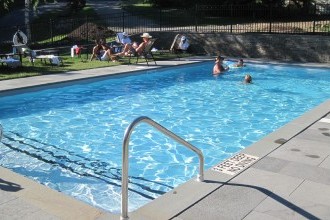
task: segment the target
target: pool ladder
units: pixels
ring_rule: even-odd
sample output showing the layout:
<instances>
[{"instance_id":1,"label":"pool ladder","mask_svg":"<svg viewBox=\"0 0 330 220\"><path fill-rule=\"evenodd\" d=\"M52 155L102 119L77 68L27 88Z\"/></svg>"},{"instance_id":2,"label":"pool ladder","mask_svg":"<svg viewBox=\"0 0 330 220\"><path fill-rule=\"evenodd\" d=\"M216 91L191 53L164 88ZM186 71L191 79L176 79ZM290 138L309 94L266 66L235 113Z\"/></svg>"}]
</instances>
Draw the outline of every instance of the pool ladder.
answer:
<instances>
[{"instance_id":1,"label":"pool ladder","mask_svg":"<svg viewBox=\"0 0 330 220\"><path fill-rule=\"evenodd\" d=\"M199 168L199 174L197 177L197 181L204 182L204 157L202 151L197 148L184 140L164 127L157 123L151 119L145 116L142 116L137 118L126 128L123 141L122 169L122 187L121 210L121 215L120 220L126 220L129 218L128 215L128 165L129 167L128 158L128 147L130 139L130 136L133 130L139 123L144 122L150 125L169 137L178 142L194 152L198 155L200 163Z\"/></svg>"},{"instance_id":2,"label":"pool ladder","mask_svg":"<svg viewBox=\"0 0 330 220\"><path fill-rule=\"evenodd\" d=\"M0 142L1 142L3 135L3 128L1 124L0 125Z\"/></svg>"}]
</instances>

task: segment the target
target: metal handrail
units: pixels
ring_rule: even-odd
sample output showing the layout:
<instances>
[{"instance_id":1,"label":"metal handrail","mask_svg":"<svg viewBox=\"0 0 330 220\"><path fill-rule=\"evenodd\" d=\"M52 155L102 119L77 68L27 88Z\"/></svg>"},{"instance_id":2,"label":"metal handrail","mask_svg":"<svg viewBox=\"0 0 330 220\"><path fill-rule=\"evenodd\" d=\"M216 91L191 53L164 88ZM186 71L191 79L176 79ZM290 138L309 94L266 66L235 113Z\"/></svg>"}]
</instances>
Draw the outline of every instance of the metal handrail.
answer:
<instances>
[{"instance_id":1,"label":"metal handrail","mask_svg":"<svg viewBox=\"0 0 330 220\"><path fill-rule=\"evenodd\" d=\"M1 124L0 125L0 142L3 136L3 128Z\"/></svg>"},{"instance_id":2,"label":"metal handrail","mask_svg":"<svg viewBox=\"0 0 330 220\"><path fill-rule=\"evenodd\" d=\"M178 142L193 151L198 155L200 163L199 171L199 175L197 177L197 181L204 181L204 157L202 151L197 148L184 140L175 134L151 119L145 116L142 116L135 119L126 129L124 136L123 144L122 167L122 187L121 210L121 215L120 220L126 220L129 218L128 215L128 165L129 167L128 158L128 147L131 134L133 130L140 122L144 122L152 126L160 131L164 134Z\"/></svg>"}]
</instances>

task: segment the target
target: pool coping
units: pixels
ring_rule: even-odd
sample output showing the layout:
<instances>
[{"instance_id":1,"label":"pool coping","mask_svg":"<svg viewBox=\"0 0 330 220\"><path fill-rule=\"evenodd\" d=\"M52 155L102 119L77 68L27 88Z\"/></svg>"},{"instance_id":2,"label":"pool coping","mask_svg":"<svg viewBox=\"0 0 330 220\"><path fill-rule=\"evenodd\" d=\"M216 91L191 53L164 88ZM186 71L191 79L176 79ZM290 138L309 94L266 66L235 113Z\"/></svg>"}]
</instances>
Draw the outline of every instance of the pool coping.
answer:
<instances>
[{"instance_id":1,"label":"pool coping","mask_svg":"<svg viewBox=\"0 0 330 220\"><path fill-rule=\"evenodd\" d=\"M9 182L19 184L21 189L14 193L14 200L22 200L30 204L34 207L38 207L46 216L45 212L62 219L119 219L119 215L107 212L99 209L42 185L0 166L1 178ZM129 214L130 219L168 219L173 218L199 201L203 199L208 195L221 187L217 182L227 182L245 172L249 167L239 173L233 176L216 172L210 169L205 172L205 182L200 182L190 180ZM165 62L160 66L156 67L154 66L148 67L144 65L132 65L125 67L116 68L112 67L100 69L97 73L92 73L93 69L87 72L81 71L69 73L65 77L61 74L42 76L14 80L14 82L7 83L6 87L2 86L10 80L0 81L0 96L20 92L24 89L32 90L41 88L39 86L59 85L57 83L71 83L75 80L82 80L102 77L106 77L110 75L131 71L150 70L161 67L170 67L174 65L181 65L193 62L207 61L214 58L208 57L204 58L198 57ZM277 130L271 133L259 141L241 151L243 153L260 157L259 161L271 152L274 151L284 144L274 142L279 139L290 140L329 113L330 107L330 100L328 100ZM263 60L247 60L248 62L280 64L278 62L271 62ZM299 64L299 66L306 66L327 67L326 65L320 64ZM0 213L4 213L3 206L0 200ZM287 64L290 62L285 62L282 64ZM84 77L79 77L82 73ZM45 194L50 195L45 198ZM23 87L22 83L26 83Z\"/></svg>"},{"instance_id":2,"label":"pool coping","mask_svg":"<svg viewBox=\"0 0 330 220\"><path fill-rule=\"evenodd\" d=\"M246 171L252 166L252 164L237 174L232 176L214 171L212 169L208 169L205 173L205 182L199 182L193 179L179 186L158 198L131 213L132 219L169 219L173 218L199 201L203 199L208 195ZM315 123L330 113L330 99L290 122L273 132L269 134L259 141L249 146L237 153L237 154L242 153L259 157L259 158L255 163L262 160L266 156L283 145L285 143L275 143L279 140L285 140L286 143L302 132L308 127ZM219 186L219 182L224 183Z\"/></svg>"},{"instance_id":3,"label":"pool coping","mask_svg":"<svg viewBox=\"0 0 330 220\"><path fill-rule=\"evenodd\" d=\"M40 90L45 88L53 88L60 87L73 84L77 82L86 83L93 81L97 81L111 77L123 75L128 74L132 74L147 71L153 71L157 69L171 68L171 67L209 61L211 58L199 57L192 57L183 59L168 61L158 61L158 65L147 65L143 63L135 65L123 65L106 67L102 68L74 71L63 73L36 76L9 80L4 80L0 81L0 97L25 92L31 92Z\"/></svg>"},{"instance_id":4,"label":"pool coping","mask_svg":"<svg viewBox=\"0 0 330 220\"><path fill-rule=\"evenodd\" d=\"M110 76L126 74L129 72L131 74L135 72L154 70L160 68L170 68L176 66L180 66L195 63L211 61L215 58L211 56L198 56L194 57L189 57L166 61L157 61L158 65L151 65L147 66L145 63L134 65L123 65L106 67L102 68L74 71L70 71L65 73L61 73L29 77L7 80L0 80L0 97L23 92L28 92L43 89L43 87L51 88L59 86L71 85L74 82L80 81L81 82L95 80L101 80ZM261 64L267 63L268 64L287 64L306 67L328 68L328 64L320 63L308 63L286 62L273 61L264 59L245 59L245 62ZM227 60L234 61L238 59L228 57Z\"/></svg>"}]
</instances>

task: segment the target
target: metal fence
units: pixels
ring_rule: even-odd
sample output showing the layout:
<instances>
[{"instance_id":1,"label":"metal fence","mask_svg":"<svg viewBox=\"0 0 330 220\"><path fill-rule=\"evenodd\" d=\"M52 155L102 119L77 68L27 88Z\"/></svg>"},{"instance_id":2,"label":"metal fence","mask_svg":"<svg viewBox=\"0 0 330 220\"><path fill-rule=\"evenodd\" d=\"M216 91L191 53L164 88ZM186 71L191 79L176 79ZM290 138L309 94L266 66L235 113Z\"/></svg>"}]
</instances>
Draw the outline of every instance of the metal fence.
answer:
<instances>
[{"instance_id":1,"label":"metal fence","mask_svg":"<svg viewBox=\"0 0 330 220\"><path fill-rule=\"evenodd\" d=\"M40 23L34 23L30 25L30 29L29 44L35 48L40 48L70 45L77 44L87 44L98 38L108 38L114 36L116 32L127 32L130 34L135 34L145 32L166 32L170 31L177 32L215 32L243 33L250 32L254 33L314 34L330 35L330 5L313 5L307 9L288 8L270 6L266 7L253 5L233 6L196 5L189 9L164 9L141 12L125 12L117 14L105 15L95 18L90 17L50 20ZM0 28L1 33L10 32L15 33L16 27ZM20 28L23 32L27 33L27 27L21 24Z\"/></svg>"}]
</instances>

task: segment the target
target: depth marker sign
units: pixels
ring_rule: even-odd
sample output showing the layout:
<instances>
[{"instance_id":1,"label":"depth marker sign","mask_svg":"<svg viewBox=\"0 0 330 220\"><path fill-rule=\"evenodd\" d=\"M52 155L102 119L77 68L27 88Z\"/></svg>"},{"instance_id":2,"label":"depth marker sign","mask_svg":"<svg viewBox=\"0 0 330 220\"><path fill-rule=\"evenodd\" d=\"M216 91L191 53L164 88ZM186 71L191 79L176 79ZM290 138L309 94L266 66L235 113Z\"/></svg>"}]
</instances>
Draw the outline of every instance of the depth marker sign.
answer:
<instances>
[{"instance_id":1,"label":"depth marker sign","mask_svg":"<svg viewBox=\"0 0 330 220\"><path fill-rule=\"evenodd\" d=\"M212 170L219 172L226 173L224 174L234 175L253 164L254 162L258 160L259 157L246 154L242 153L241 153L232 157L213 167Z\"/></svg>"}]
</instances>

